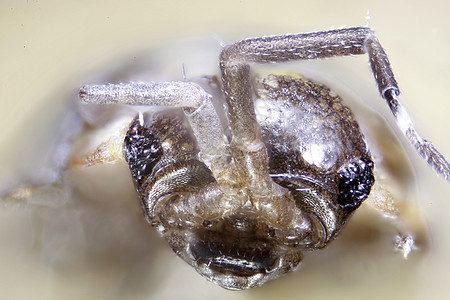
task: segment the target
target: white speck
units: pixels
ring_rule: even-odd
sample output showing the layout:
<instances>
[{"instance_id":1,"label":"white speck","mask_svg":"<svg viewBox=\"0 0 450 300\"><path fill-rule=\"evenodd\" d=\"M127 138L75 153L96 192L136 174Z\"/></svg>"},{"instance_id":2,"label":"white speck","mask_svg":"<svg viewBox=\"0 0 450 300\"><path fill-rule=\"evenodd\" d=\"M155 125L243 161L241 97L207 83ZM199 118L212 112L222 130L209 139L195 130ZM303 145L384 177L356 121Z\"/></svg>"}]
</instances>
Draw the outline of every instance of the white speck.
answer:
<instances>
[{"instance_id":1,"label":"white speck","mask_svg":"<svg viewBox=\"0 0 450 300\"><path fill-rule=\"evenodd\" d=\"M157 232L162 235L165 231L165 227L162 225L158 225L156 228Z\"/></svg>"},{"instance_id":2,"label":"white speck","mask_svg":"<svg viewBox=\"0 0 450 300\"><path fill-rule=\"evenodd\" d=\"M416 250L418 248L415 246L415 242L413 236L409 235L406 236L396 235L394 239L395 249L401 252L402 252L404 260L405 259L407 259L409 255L412 250Z\"/></svg>"},{"instance_id":3,"label":"white speck","mask_svg":"<svg viewBox=\"0 0 450 300\"><path fill-rule=\"evenodd\" d=\"M302 152L303 158L309 163L322 168L326 169L330 167L329 158L329 145L325 144L320 144L315 143L308 145L305 150L305 151Z\"/></svg>"},{"instance_id":4,"label":"white speck","mask_svg":"<svg viewBox=\"0 0 450 300\"><path fill-rule=\"evenodd\" d=\"M139 117L138 115L139 120L139 124L142 126L144 126L144 118L142 112L139 112Z\"/></svg>"}]
</instances>

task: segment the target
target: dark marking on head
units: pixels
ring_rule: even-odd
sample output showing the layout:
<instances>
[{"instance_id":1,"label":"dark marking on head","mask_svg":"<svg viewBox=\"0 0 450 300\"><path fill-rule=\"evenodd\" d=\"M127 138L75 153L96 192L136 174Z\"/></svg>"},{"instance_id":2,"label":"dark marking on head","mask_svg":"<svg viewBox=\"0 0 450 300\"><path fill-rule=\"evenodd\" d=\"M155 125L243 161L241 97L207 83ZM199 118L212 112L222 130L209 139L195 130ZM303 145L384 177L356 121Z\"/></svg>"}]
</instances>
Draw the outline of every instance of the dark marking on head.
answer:
<instances>
[{"instance_id":1,"label":"dark marking on head","mask_svg":"<svg viewBox=\"0 0 450 300\"><path fill-rule=\"evenodd\" d=\"M373 161L366 162L362 160L354 162L348 162L339 169L337 183L339 191L338 200L338 204L347 212L351 212L358 208L361 204L368 196L374 182L373 169Z\"/></svg>"},{"instance_id":2,"label":"dark marking on head","mask_svg":"<svg viewBox=\"0 0 450 300\"><path fill-rule=\"evenodd\" d=\"M139 120L134 120L125 137L124 144L124 150L126 161L128 162L133 178L138 184L151 173L156 163L161 159L163 152L160 142L148 129L139 124Z\"/></svg>"}]
</instances>

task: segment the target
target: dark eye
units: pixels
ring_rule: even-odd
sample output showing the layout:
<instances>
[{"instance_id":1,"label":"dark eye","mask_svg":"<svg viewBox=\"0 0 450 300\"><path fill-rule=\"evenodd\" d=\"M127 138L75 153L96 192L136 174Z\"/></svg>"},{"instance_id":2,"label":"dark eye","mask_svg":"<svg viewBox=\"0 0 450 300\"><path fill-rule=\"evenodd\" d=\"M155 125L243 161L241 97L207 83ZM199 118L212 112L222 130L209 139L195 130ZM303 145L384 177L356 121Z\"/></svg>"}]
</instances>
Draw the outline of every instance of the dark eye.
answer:
<instances>
[{"instance_id":1,"label":"dark eye","mask_svg":"<svg viewBox=\"0 0 450 300\"><path fill-rule=\"evenodd\" d=\"M139 123L139 119L135 119L132 123L125 137L124 144L124 151L126 160L128 163L134 180L139 183L151 173L156 163L161 159L163 152L160 142L149 130Z\"/></svg>"},{"instance_id":2,"label":"dark eye","mask_svg":"<svg viewBox=\"0 0 450 300\"><path fill-rule=\"evenodd\" d=\"M373 169L373 162L365 162L361 160L354 162L349 162L343 165L338 171L337 185L339 190L338 203L346 212L350 212L358 208L361 204L368 196L374 182Z\"/></svg>"}]
</instances>

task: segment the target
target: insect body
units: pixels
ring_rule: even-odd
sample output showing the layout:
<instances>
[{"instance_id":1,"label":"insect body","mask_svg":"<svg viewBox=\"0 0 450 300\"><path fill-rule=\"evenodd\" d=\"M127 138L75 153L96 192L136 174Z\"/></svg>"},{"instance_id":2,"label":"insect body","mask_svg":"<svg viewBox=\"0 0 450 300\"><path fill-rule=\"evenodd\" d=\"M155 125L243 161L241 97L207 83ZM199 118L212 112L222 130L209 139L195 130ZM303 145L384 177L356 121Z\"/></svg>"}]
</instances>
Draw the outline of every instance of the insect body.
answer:
<instances>
[{"instance_id":1,"label":"insect body","mask_svg":"<svg viewBox=\"0 0 450 300\"><path fill-rule=\"evenodd\" d=\"M134 179L147 218L168 241L175 252L207 278L227 288L238 289L257 286L268 280L294 269L301 260L303 251L321 248L337 235L350 215L368 195L374 179L372 174L373 164L358 126L348 108L326 88L304 79L285 76L268 75L257 79L256 87L258 95L256 100L258 125L261 129L261 138L268 156L268 186L258 187L267 189L255 195L254 191L244 179L252 174L242 174L241 169L231 154L221 170L215 170L216 174L199 158L200 151L194 134L185 117L175 110L138 116L132 123L125 137L124 152Z\"/></svg>"},{"instance_id":2,"label":"insect body","mask_svg":"<svg viewBox=\"0 0 450 300\"><path fill-rule=\"evenodd\" d=\"M88 104L120 104L140 106L136 116L127 127L86 157L87 164L110 162L122 156L128 164L146 218L168 242L172 249L203 276L227 289L244 289L258 286L295 269L302 259L304 252L323 248L338 235L352 214L368 196L374 183L374 164L363 135L349 108L330 89L297 75L275 74L255 75L250 72L250 64L312 59L368 53L372 69L382 97L386 99L401 129L419 152L438 173L449 179L449 165L431 144L419 137L405 111L398 101L399 90L386 55L370 28L357 27L323 32L249 39L224 48L220 56L221 77L210 76L191 82L168 82L128 83L84 86L80 91L81 102ZM146 109L150 105L167 109Z\"/></svg>"}]
</instances>

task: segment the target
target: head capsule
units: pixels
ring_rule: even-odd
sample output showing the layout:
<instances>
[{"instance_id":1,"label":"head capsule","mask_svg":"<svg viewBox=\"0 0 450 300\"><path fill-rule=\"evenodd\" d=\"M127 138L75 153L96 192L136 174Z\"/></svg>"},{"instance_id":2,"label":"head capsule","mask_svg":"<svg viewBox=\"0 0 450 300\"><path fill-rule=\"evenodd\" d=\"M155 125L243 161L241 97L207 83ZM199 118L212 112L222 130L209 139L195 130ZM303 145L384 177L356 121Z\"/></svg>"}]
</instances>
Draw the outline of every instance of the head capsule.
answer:
<instances>
[{"instance_id":1,"label":"head capsule","mask_svg":"<svg viewBox=\"0 0 450 300\"><path fill-rule=\"evenodd\" d=\"M242 179L238 168L232 159L229 164L218 176L214 176L209 167L200 158L196 139L181 110L168 110L146 115L133 121L125 138L124 151L147 219L168 242L174 251L206 278L228 289L242 289L259 286L265 282L295 269L302 260L303 251L323 248L338 234L351 214L367 196L373 183L373 164L357 124L348 108L326 88L303 79L284 76L271 75L257 79L255 86L258 97L255 101L256 116L261 130L261 138L269 155L270 193L266 195L256 194Z\"/></svg>"}]
</instances>

